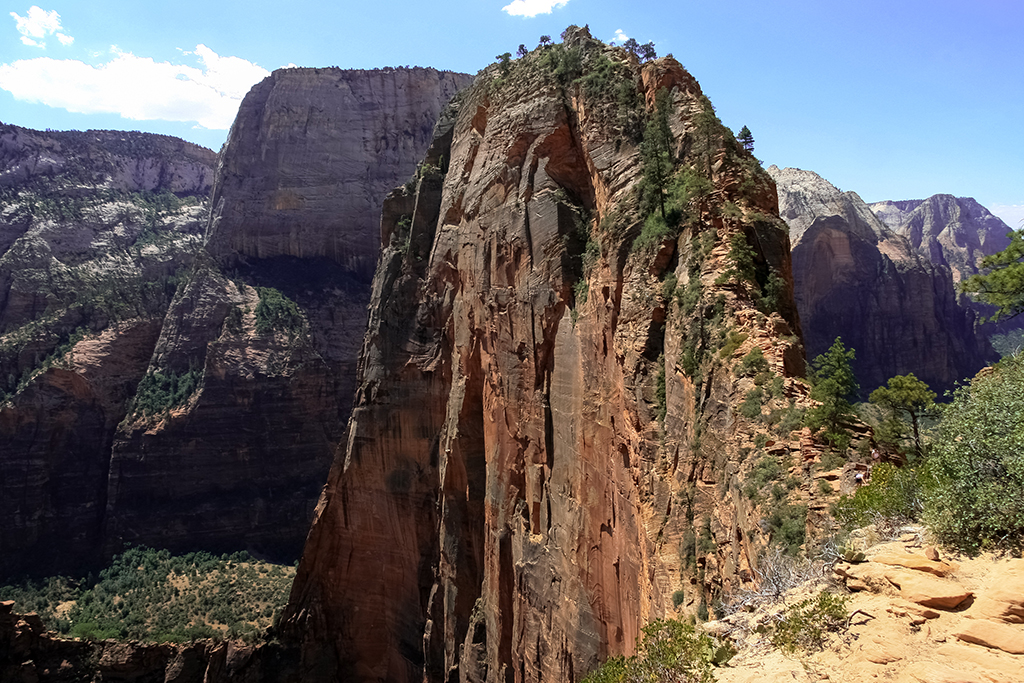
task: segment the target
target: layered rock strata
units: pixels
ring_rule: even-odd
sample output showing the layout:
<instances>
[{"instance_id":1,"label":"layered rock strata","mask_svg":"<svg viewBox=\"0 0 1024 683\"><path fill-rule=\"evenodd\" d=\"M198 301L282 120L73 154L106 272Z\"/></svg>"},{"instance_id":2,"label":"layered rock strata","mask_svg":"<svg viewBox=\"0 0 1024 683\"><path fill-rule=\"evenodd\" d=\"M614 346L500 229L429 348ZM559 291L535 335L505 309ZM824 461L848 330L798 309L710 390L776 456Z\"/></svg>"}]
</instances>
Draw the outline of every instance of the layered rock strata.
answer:
<instances>
[{"instance_id":1,"label":"layered rock strata","mask_svg":"<svg viewBox=\"0 0 1024 683\"><path fill-rule=\"evenodd\" d=\"M381 229L384 251L374 278L369 325L361 353L356 405L315 514L285 619L285 631L303 642L302 669L309 679L367 681L504 681L577 680L607 655L630 651L642 626L651 618L675 612L671 593L684 591L679 611L700 611L728 590L755 582L757 550L765 541L753 503L739 492L752 439L783 454L800 453L800 442L769 435L760 415L804 394L799 329L792 297L788 242L771 181L718 121L695 80L672 58L646 64L591 39L585 29L569 29L565 44L539 49L504 69L497 65L484 71L439 126L425 165L440 171L423 175L414 191L398 189L385 202ZM666 200L669 229L653 215L646 230L637 198L645 173L635 132L644 119L655 120L661 90L667 132L661 158L675 161L673 188L691 188ZM764 356L758 381L773 384L766 395L736 369L755 348ZM741 415L736 406L753 393L757 409ZM696 546L692 533L706 524L707 542Z\"/></svg>"},{"instance_id":2,"label":"layered rock strata","mask_svg":"<svg viewBox=\"0 0 1024 683\"><path fill-rule=\"evenodd\" d=\"M356 356L365 329L370 277L380 247L377 225L385 192L413 175L431 139L433 123L450 98L470 77L431 69L348 71L332 69L281 69L253 88L243 101L218 166L204 253L171 304L149 367L150 376L197 377L193 392L179 405L155 415L135 414L120 430L113 444L105 532L106 552L115 552L124 541L182 550L200 546L217 552L244 548L282 562L297 558L336 445L342 438L354 389Z\"/></svg>"},{"instance_id":3,"label":"layered rock strata","mask_svg":"<svg viewBox=\"0 0 1024 683\"><path fill-rule=\"evenodd\" d=\"M933 264L948 266L956 283L977 272L981 259L1004 249L1009 245L1008 234L1012 229L971 197L956 197L946 194L936 194L924 200L887 201L870 204L869 208L892 230L906 238L919 254Z\"/></svg>"},{"instance_id":4,"label":"layered rock strata","mask_svg":"<svg viewBox=\"0 0 1024 683\"><path fill-rule=\"evenodd\" d=\"M958 298L948 265L923 260L913 245L900 235L890 230L854 192L841 192L814 172L770 167L778 188L781 215L790 226L795 293L809 359L825 352L837 337L858 353L852 365L865 395L894 375L912 373L939 391L976 372L995 356L989 344L977 327L977 314Z\"/></svg>"},{"instance_id":5,"label":"layered rock strata","mask_svg":"<svg viewBox=\"0 0 1024 683\"><path fill-rule=\"evenodd\" d=\"M178 139L148 134L106 131L42 132L0 125L0 483L0 577L27 571L73 571L96 556L104 517L111 442L150 359L180 274L190 266L207 218L205 202L214 176L215 153Z\"/></svg>"}]
</instances>

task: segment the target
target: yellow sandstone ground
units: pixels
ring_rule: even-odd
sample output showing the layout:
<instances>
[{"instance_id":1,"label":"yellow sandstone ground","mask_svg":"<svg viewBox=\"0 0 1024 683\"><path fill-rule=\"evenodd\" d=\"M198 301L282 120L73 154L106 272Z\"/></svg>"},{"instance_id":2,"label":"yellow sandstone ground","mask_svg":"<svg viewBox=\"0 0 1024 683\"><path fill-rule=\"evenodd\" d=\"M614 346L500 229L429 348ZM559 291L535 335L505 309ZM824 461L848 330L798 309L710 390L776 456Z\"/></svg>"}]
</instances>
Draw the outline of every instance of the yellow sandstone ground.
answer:
<instances>
[{"instance_id":1,"label":"yellow sandstone ground","mask_svg":"<svg viewBox=\"0 0 1024 683\"><path fill-rule=\"evenodd\" d=\"M867 562L837 564L827 589L839 592L851 591L849 629L833 637L825 651L788 656L774 649L766 638L753 630L779 612L780 606L730 615L707 626L733 639L741 652L715 674L721 683L782 683L818 682L857 683L881 681L900 683L1024 683L1024 560L989 554L971 558L947 555L924 543L921 530L902 536L900 540L877 545L866 550ZM785 603L791 605L827 586L824 580L814 586L804 585L787 594Z\"/></svg>"}]
</instances>

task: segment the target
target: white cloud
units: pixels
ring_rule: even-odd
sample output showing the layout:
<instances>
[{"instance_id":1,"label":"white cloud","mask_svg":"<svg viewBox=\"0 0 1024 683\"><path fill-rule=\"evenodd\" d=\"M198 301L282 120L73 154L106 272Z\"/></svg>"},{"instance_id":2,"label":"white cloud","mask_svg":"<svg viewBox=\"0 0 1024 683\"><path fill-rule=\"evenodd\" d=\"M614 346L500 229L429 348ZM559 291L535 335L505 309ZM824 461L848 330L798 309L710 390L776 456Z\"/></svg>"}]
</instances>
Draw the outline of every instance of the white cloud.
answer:
<instances>
[{"instance_id":1,"label":"white cloud","mask_svg":"<svg viewBox=\"0 0 1024 683\"><path fill-rule=\"evenodd\" d=\"M45 37L55 34L61 44L67 46L73 42L74 38L64 33L60 20L60 15L55 11L46 11L37 6L31 6L28 11L26 17L22 17L15 12L10 12L10 16L15 19L17 31L21 34L21 42L26 45L42 48L45 48Z\"/></svg>"},{"instance_id":2,"label":"white cloud","mask_svg":"<svg viewBox=\"0 0 1024 683\"><path fill-rule=\"evenodd\" d=\"M621 29L616 29L614 38L609 42L616 42L622 44L629 40L629 36L624 33Z\"/></svg>"},{"instance_id":3,"label":"white cloud","mask_svg":"<svg viewBox=\"0 0 1024 683\"><path fill-rule=\"evenodd\" d=\"M502 8L503 11L512 16L534 17L539 14L550 14L554 8L560 8L567 4L568 0L513 0L510 4Z\"/></svg>"},{"instance_id":4,"label":"white cloud","mask_svg":"<svg viewBox=\"0 0 1024 683\"><path fill-rule=\"evenodd\" d=\"M987 208L994 214L1003 220L1011 229L1019 229L1024 228L1022 224L1024 221L1024 204L1016 204L1012 205L1004 204L994 204Z\"/></svg>"},{"instance_id":5,"label":"white cloud","mask_svg":"<svg viewBox=\"0 0 1024 683\"><path fill-rule=\"evenodd\" d=\"M18 100L40 103L78 113L114 113L131 120L193 121L203 128L226 129L230 127L242 98L254 84L270 74L266 69L238 57L222 57L204 45L198 45L194 52L184 54L196 56L201 64L200 68L155 61L111 48L114 58L96 67L80 61L37 58L0 65L0 89L9 91Z\"/></svg>"}]
</instances>

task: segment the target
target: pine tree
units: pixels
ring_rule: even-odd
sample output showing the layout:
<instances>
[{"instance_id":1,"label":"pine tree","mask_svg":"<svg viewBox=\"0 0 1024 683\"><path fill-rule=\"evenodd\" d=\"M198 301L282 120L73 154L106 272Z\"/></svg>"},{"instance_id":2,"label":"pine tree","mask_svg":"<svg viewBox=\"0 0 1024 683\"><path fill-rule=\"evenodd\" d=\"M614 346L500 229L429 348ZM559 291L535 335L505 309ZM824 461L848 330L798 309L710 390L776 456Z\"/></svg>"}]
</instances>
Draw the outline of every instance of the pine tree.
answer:
<instances>
[{"instance_id":1,"label":"pine tree","mask_svg":"<svg viewBox=\"0 0 1024 683\"><path fill-rule=\"evenodd\" d=\"M753 153L754 147L754 139L751 132L745 124L737 136L737 140L747 152Z\"/></svg>"},{"instance_id":2,"label":"pine tree","mask_svg":"<svg viewBox=\"0 0 1024 683\"><path fill-rule=\"evenodd\" d=\"M880 387L871 393L869 398L870 402L888 409L895 418L905 412L911 420L916 451L920 456L922 449L919 426L919 419L934 409L935 392L931 391L927 384L919 379L911 372L906 375L897 375L889 379L886 387Z\"/></svg>"},{"instance_id":3,"label":"pine tree","mask_svg":"<svg viewBox=\"0 0 1024 683\"><path fill-rule=\"evenodd\" d=\"M972 276L961 283L961 289L968 293L975 294L981 301L996 306L997 310L990 320L994 321L1012 318L1024 312L1024 229L1009 233L1010 243L1003 251L985 257L980 266L989 272Z\"/></svg>"}]
</instances>

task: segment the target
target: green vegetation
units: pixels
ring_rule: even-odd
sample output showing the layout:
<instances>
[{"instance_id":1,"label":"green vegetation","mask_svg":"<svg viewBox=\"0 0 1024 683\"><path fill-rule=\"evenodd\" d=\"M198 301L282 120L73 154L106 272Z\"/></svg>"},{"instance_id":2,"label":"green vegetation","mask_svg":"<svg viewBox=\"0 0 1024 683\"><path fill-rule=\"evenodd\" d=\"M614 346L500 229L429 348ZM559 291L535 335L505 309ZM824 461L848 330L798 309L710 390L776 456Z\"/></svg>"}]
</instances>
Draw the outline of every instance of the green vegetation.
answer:
<instances>
[{"instance_id":1,"label":"green vegetation","mask_svg":"<svg viewBox=\"0 0 1024 683\"><path fill-rule=\"evenodd\" d=\"M735 138L748 153L753 153L754 145L754 139L752 134L748 127L745 124Z\"/></svg>"},{"instance_id":2,"label":"green vegetation","mask_svg":"<svg viewBox=\"0 0 1024 683\"><path fill-rule=\"evenodd\" d=\"M769 640L776 648L792 654L799 650L811 652L824 649L829 634L844 630L848 625L848 607L849 597L835 594L827 591L823 591L815 597L806 599L786 609L780 620L769 629Z\"/></svg>"},{"instance_id":3,"label":"green vegetation","mask_svg":"<svg viewBox=\"0 0 1024 683\"><path fill-rule=\"evenodd\" d=\"M997 310L990 320L1003 320L1015 317L1024 311L1024 230L1009 232L1010 244L1003 251L984 257L980 265L986 272L972 276L963 281L960 286L963 291L974 295L983 302L996 306Z\"/></svg>"},{"instance_id":4,"label":"green vegetation","mask_svg":"<svg viewBox=\"0 0 1024 683\"><path fill-rule=\"evenodd\" d=\"M186 403L199 388L203 378L203 370L197 367L191 367L188 371L181 373L155 371L147 373L140 382L137 389L131 414L142 416L152 416Z\"/></svg>"},{"instance_id":5,"label":"green vegetation","mask_svg":"<svg viewBox=\"0 0 1024 683\"><path fill-rule=\"evenodd\" d=\"M764 400L764 390L760 387L756 387L748 391L739 408L739 413L744 417L748 419L756 419L760 417L762 412L762 404Z\"/></svg>"},{"instance_id":6,"label":"green vegetation","mask_svg":"<svg viewBox=\"0 0 1024 683\"><path fill-rule=\"evenodd\" d=\"M295 302L285 296L276 288L257 287L259 299L255 312L257 333L262 335L277 331L287 333L290 337L300 334L305 331L306 324L304 315Z\"/></svg>"},{"instance_id":7,"label":"green vegetation","mask_svg":"<svg viewBox=\"0 0 1024 683\"><path fill-rule=\"evenodd\" d=\"M810 397L821 404L808 410L805 425L815 432L824 429L824 439L838 450L843 450L849 445L850 435L843 421L856 416L851 400L855 399L859 389L850 364L855 357L854 349L847 350L838 337L829 350L815 358L811 363L810 379L812 386Z\"/></svg>"},{"instance_id":8,"label":"green vegetation","mask_svg":"<svg viewBox=\"0 0 1024 683\"><path fill-rule=\"evenodd\" d=\"M636 654L627 658L621 656L613 657L583 679L583 683L652 683L658 681L676 681L680 683L710 683L714 681L713 667L726 661L735 652L727 646L720 645L716 640L692 624L676 620L657 620L646 626L637 642Z\"/></svg>"},{"instance_id":9,"label":"green vegetation","mask_svg":"<svg viewBox=\"0 0 1024 683\"><path fill-rule=\"evenodd\" d=\"M665 208L665 191L675 163L672 154L671 146L673 138L668 122L672 107L669 92L665 87L657 92L654 113L648 121L640 148L643 175L640 186L641 211L649 216L657 209L663 223L668 224Z\"/></svg>"},{"instance_id":10,"label":"green vegetation","mask_svg":"<svg viewBox=\"0 0 1024 683\"><path fill-rule=\"evenodd\" d=\"M779 481L784 474L784 471L776 458L765 454L754 466L747 479L744 488L745 495L750 499L755 501L758 499L760 491L764 489L769 483Z\"/></svg>"},{"instance_id":11,"label":"green vegetation","mask_svg":"<svg viewBox=\"0 0 1024 683\"><path fill-rule=\"evenodd\" d=\"M918 519L923 509L922 471L912 467L898 468L888 463L881 463L873 466L869 483L859 488L852 496L844 495L832 506L832 514L844 529L850 530L883 520L887 526L895 528Z\"/></svg>"},{"instance_id":12,"label":"green vegetation","mask_svg":"<svg viewBox=\"0 0 1024 683\"><path fill-rule=\"evenodd\" d=\"M741 359L739 368L737 372L740 376L745 376L752 377L769 370L769 365L763 354L762 348L756 346Z\"/></svg>"},{"instance_id":13,"label":"green vegetation","mask_svg":"<svg viewBox=\"0 0 1024 683\"><path fill-rule=\"evenodd\" d=\"M934 443L934 453L927 461L928 483L924 516L935 534L943 541L968 552L990 547L1020 549L1024 542L1024 354L1003 359L990 374L981 375L955 391L952 402L944 411Z\"/></svg>"},{"instance_id":14,"label":"green vegetation","mask_svg":"<svg viewBox=\"0 0 1024 683\"><path fill-rule=\"evenodd\" d=\"M806 530L807 510L806 506L782 503L785 497L784 491L781 495L776 495L773 488L773 500L774 504L766 520L768 525L770 542L783 548L787 554L794 557L800 553L801 547L805 541Z\"/></svg>"},{"instance_id":15,"label":"green vegetation","mask_svg":"<svg viewBox=\"0 0 1024 683\"><path fill-rule=\"evenodd\" d=\"M871 393L869 401L889 411L889 420L896 423L904 413L911 419L915 451L919 456L923 454L920 430L920 418L935 411L935 392L931 391L926 383L916 378L912 372L905 375L898 375L889 379L886 387L880 387ZM890 426L890 430L898 436L899 430Z\"/></svg>"},{"instance_id":16,"label":"green vegetation","mask_svg":"<svg viewBox=\"0 0 1024 683\"><path fill-rule=\"evenodd\" d=\"M203 637L230 637L255 638L276 620L287 599L295 569L256 561L244 552L217 556L204 552L175 556L165 551L135 546L114 557L109 567L100 572L97 580L73 581L63 576L0 587L0 600L15 600L19 611L37 611L49 628L68 635L90 639L135 639L154 642L181 642Z\"/></svg>"},{"instance_id":17,"label":"green vegetation","mask_svg":"<svg viewBox=\"0 0 1024 683\"><path fill-rule=\"evenodd\" d=\"M719 352L721 358L728 358L732 356L743 342L750 336L745 332L738 332L731 329L726 333L725 342Z\"/></svg>"},{"instance_id":18,"label":"green vegetation","mask_svg":"<svg viewBox=\"0 0 1024 683\"><path fill-rule=\"evenodd\" d=\"M85 328L78 328L63 337L50 353L41 360L37 360L36 366L25 369L19 379L12 374L7 377L6 381L0 380L0 404L24 389L35 376L56 364L66 356L78 342L85 338Z\"/></svg>"}]
</instances>

